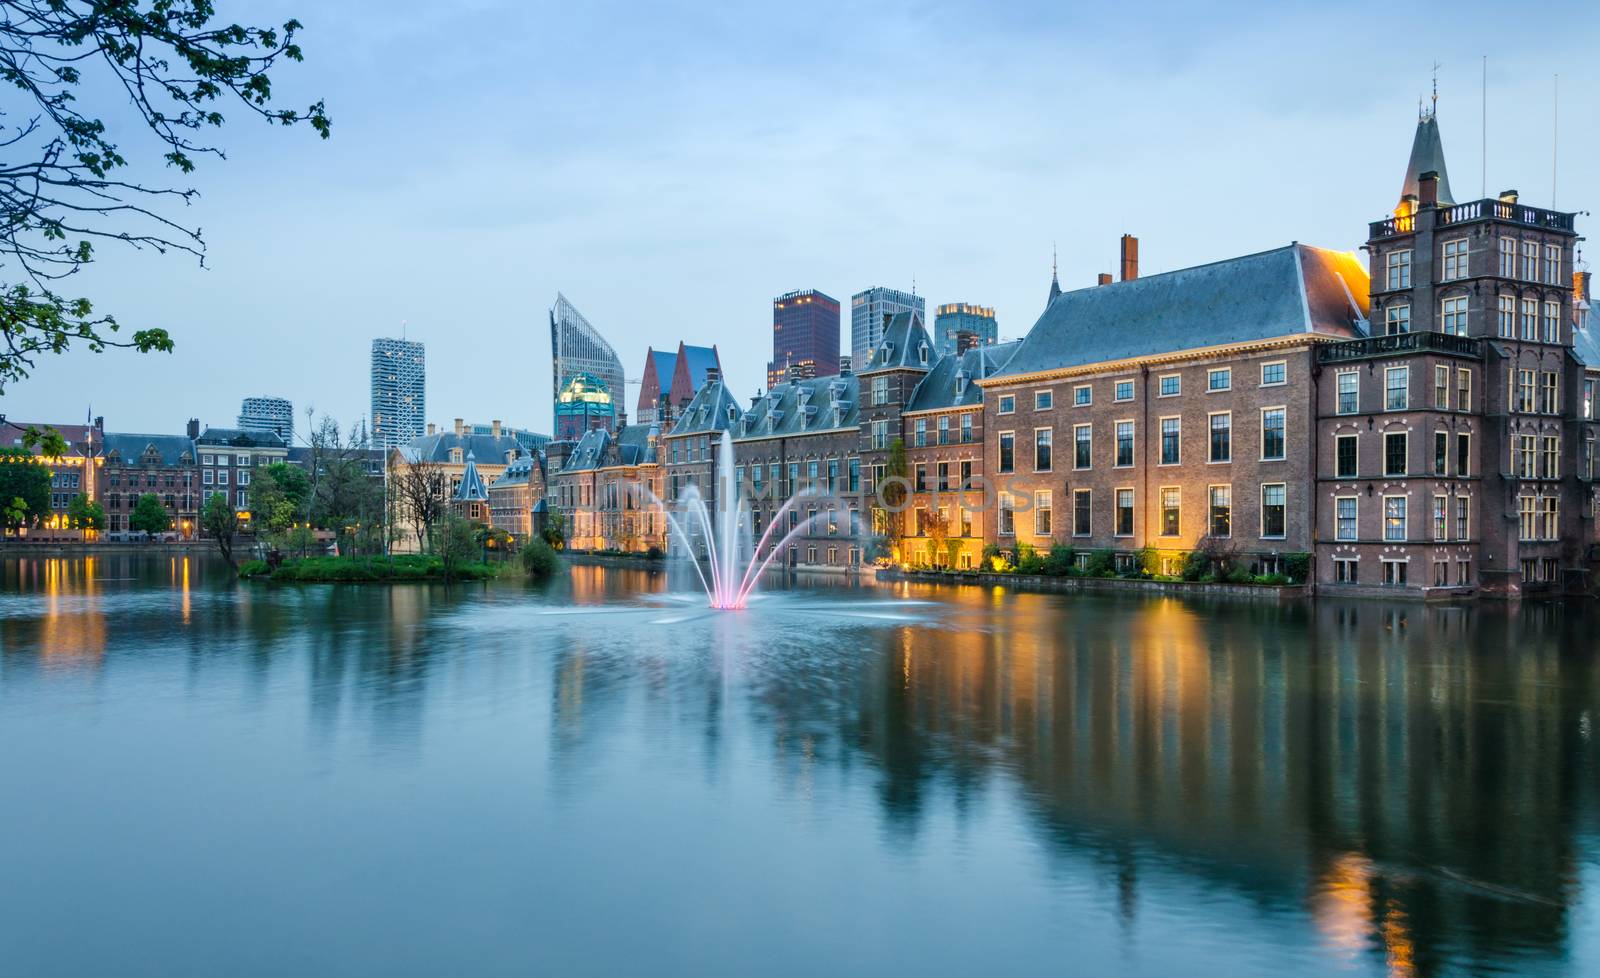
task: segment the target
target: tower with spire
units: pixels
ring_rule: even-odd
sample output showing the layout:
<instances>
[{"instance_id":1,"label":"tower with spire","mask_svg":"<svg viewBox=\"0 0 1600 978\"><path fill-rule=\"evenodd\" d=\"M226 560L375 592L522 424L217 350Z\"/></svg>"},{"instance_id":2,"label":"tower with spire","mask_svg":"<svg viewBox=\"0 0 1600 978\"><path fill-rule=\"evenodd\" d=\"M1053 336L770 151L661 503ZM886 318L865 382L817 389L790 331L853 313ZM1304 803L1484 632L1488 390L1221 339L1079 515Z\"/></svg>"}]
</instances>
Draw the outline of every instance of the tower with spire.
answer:
<instances>
[{"instance_id":1,"label":"tower with spire","mask_svg":"<svg viewBox=\"0 0 1600 978\"><path fill-rule=\"evenodd\" d=\"M1470 588L1482 593L1518 594L1553 586L1586 561L1577 538L1594 534L1578 517L1593 504L1588 485L1561 476L1585 469L1574 434L1577 383L1572 334L1574 215L1522 204L1515 189L1481 200L1457 201L1449 184L1435 85L1432 97L1421 103L1398 202L1391 215L1369 226L1369 321L1374 337L1322 358L1334 370L1337 395L1321 438L1350 454L1323 475L1356 517L1343 560L1360 560L1360 577L1373 583Z\"/></svg>"},{"instance_id":2,"label":"tower with spire","mask_svg":"<svg viewBox=\"0 0 1600 978\"><path fill-rule=\"evenodd\" d=\"M1059 283L1057 261L1057 252L1053 243L1052 250L1052 276L1046 305L1047 309L1062 293Z\"/></svg>"}]
</instances>

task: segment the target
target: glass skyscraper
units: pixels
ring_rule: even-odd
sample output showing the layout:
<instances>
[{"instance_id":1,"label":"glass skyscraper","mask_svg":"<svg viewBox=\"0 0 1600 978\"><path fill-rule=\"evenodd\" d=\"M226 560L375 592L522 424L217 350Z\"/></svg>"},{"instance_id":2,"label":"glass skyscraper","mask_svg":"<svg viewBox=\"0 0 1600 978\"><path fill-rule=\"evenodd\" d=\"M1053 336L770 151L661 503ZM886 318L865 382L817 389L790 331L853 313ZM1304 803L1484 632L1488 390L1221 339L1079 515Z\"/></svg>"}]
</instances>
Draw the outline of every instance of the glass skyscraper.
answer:
<instances>
[{"instance_id":1,"label":"glass skyscraper","mask_svg":"<svg viewBox=\"0 0 1600 978\"><path fill-rule=\"evenodd\" d=\"M993 308L962 302L938 305L934 327L934 345L940 355L959 352L971 347L995 345L998 341L998 327ZM964 345L960 342L964 333L968 337Z\"/></svg>"},{"instance_id":2,"label":"glass skyscraper","mask_svg":"<svg viewBox=\"0 0 1600 978\"><path fill-rule=\"evenodd\" d=\"M870 362L872 352L882 343L885 321L899 312L914 311L925 321L925 299L914 294L880 286L856 293L851 300L852 314L851 352L853 364L859 369Z\"/></svg>"},{"instance_id":3,"label":"glass skyscraper","mask_svg":"<svg viewBox=\"0 0 1600 978\"><path fill-rule=\"evenodd\" d=\"M379 338L372 341L370 422L373 447L388 449L405 444L423 434L425 413L425 352L423 343L395 338Z\"/></svg>"},{"instance_id":4,"label":"glass skyscraper","mask_svg":"<svg viewBox=\"0 0 1600 978\"><path fill-rule=\"evenodd\" d=\"M563 295L559 293L550 313L552 344L553 397L555 438L567 440L577 439L588 429L598 427L614 428L619 403L624 395L624 372L620 361L612 347Z\"/></svg>"},{"instance_id":5,"label":"glass skyscraper","mask_svg":"<svg viewBox=\"0 0 1600 978\"><path fill-rule=\"evenodd\" d=\"M805 289L784 293L773 300L773 358L767 365L767 385L769 389L781 383L793 369L802 377L832 376L839 372L841 313L839 302L819 290Z\"/></svg>"}]
</instances>

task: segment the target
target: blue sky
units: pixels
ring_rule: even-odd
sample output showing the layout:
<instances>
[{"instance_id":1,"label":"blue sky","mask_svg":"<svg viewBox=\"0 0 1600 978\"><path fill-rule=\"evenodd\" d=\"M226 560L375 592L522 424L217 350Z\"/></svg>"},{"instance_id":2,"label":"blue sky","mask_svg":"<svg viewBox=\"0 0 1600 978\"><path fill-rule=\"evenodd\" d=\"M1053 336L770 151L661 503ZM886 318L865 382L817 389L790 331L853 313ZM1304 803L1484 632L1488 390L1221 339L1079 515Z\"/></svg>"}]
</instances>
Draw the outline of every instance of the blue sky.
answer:
<instances>
[{"instance_id":1,"label":"blue sky","mask_svg":"<svg viewBox=\"0 0 1600 978\"><path fill-rule=\"evenodd\" d=\"M204 196L182 216L206 229L207 269L183 258L109 251L79 286L130 325L165 325L179 342L174 355L73 354L46 363L0 401L12 419L78 422L90 404L114 431L180 431L186 418L231 425L242 396L272 393L350 421L366 413L369 339L401 332L428 343L428 420L500 420L550 430L548 309L560 289L605 333L636 378L648 344L717 343L735 390L755 394L770 350L770 297L814 286L843 300L868 285L915 286L932 303L963 300L996 306L1003 336L1022 336L1042 309L1054 243L1068 290L1114 268L1119 234L1138 234L1147 274L1300 241L1350 251L1395 202L1432 61L1441 61L1439 116L1456 197L1481 190L1480 56L1489 53L1488 192L1515 186L1534 205L1551 203L1552 76L1561 73L1558 207L1600 210L1600 4L1504 5L1111 5L915 3L691 4L255 0L232 8L254 22L301 18L306 64L280 72L275 90L289 103L325 96L335 123L332 141L238 121L224 133L230 159L205 165L195 183Z\"/></svg>"}]
</instances>

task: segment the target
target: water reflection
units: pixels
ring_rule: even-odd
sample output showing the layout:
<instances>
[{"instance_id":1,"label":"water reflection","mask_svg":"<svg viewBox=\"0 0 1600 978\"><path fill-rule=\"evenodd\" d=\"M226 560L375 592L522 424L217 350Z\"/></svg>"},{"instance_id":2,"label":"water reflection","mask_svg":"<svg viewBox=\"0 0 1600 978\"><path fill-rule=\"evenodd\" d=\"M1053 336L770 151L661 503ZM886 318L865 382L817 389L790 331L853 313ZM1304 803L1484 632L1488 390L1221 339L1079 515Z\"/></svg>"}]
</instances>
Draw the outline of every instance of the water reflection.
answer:
<instances>
[{"instance_id":1,"label":"water reflection","mask_svg":"<svg viewBox=\"0 0 1600 978\"><path fill-rule=\"evenodd\" d=\"M242 587L206 560L109 558L82 561L6 560L0 567L0 703L42 702L48 685L93 676L104 698L163 690L175 670L190 702L220 703L310 737L309 766L344 770L370 763L422 770L463 728L487 717L496 739L447 753L452 767L469 767L498 747L509 757L481 804L513 806L510 821L535 824L617 810L645 812L630 830L648 837L670 798L722 812L739 787L754 782L787 824L881 856L890 870L963 857L949 841L1026 863L1055 889L1110 908L1120 935L1079 936L1086 959L1105 964L1099 945L1170 943L1205 959L1204 974L1347 970L1396 975L1560 973L1591 959L1600 936L1580 880L1600 863L1600 761L1591 737L1600 673L1584 605L1448 608L1324 602L1313 608L1035 595L909 586L869 592L841 579L788 583L754 612L661 623L658 615L611 612L661 607L665 575L585 567L545 587ZM711 835L655 839L710 864L771 827L730 808ZM563 844L615 845L603 829L563 823ZM744 881L767 898L800 882L782 875ZM871 806L869 839L853 838L856 793ZM871 619L840 610L848 600L882 602ZM953 886L981 885L982 864L950 879ZM1042 934L1033 961L1060 959Z\"/></svg>"}]
</instances>

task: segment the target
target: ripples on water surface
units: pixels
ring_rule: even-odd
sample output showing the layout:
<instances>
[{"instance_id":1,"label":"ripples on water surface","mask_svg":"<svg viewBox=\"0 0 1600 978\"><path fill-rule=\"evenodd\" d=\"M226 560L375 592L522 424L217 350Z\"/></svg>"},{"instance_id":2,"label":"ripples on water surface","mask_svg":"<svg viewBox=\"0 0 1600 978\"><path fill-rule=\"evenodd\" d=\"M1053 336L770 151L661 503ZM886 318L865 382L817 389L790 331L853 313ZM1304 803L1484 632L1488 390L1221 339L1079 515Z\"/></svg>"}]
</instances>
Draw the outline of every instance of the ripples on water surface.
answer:
<instances>
[{"instance_id":1,"label":"ripples on water surface","mask_svg":"<svg viewBox=\"0 0 1600 978\"><path fill-rule=\"evenodd\" d=\"M797 583L742 614L707 614L644 573L584 567L549 587L238 587L217 564L168 558L4 559L0 590L0 972L9 975L1284 975L1600 974L1600 760L1593 740L1600 686L1592 605L1462 609L1326 602L1313 609L912 588L862 590L833 579Z\"/></svg>"}]
</instances>

